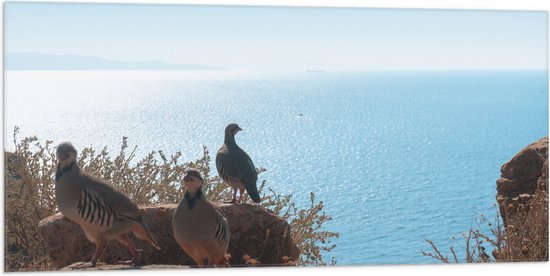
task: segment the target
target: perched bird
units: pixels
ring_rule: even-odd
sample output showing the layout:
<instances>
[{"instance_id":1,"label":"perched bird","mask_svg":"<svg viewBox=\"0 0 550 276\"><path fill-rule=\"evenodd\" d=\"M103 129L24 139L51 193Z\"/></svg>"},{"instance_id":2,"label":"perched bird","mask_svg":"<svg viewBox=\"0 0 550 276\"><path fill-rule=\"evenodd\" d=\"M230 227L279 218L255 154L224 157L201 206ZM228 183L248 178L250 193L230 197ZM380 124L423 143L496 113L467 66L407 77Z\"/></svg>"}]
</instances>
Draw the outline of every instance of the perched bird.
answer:
<instances>
[{"instance_id":1,"label":"perched bird","mask_svg":"<svg viewBox=\"0 0 550 276\"><path fill-rule=\"evenodd\" d=\"M225 254L228 248L230 233L229 227L225 217L222 214L204 195L202 191L203 179L198 171L194 169L188 169L185 173L184 179L185 193L184 197L180 202L174 213L172 225L174 236L180 246L197 264L200 267L211 265L222 266L225 261Z\"/></svg>"},{"instance_id":2,"label":"perched bird","mask_svg":"<svg viewBox=\"0 0 550 276\"><path fill-rule=\"evenodd\" d=\"M131 201L127 196L104 180L81 171L76 161L77 151L70 142L64 142L57 147L56 154L58 160L55 181L55 191L58 207L63 215L81 226L88 239L96 245L95 252L91 260L91 266L95 266L103 251L110 240L115 239L125 244L133 255L133 259L122 263L136 265L140 260L141 255L130 240L127 234L131 231L139 238L147 241L157 249L161 248L152 236L136 204Z\"/></svg>"},{"instance_id":3,"label":"perched bird","mask_svg":"<svg viewBox=\"0 0 550 276\"><path fill-rule=\"evenodd\" d=\"M225 134L224 143L218 151L216 157L216 165L219 176L232 187L234 191L232 203L236 203L237 188L240 192L240 196L238 202L241 204L244 190L245 188L246 190L253 201L259 204L260 198L257 186L257 171L249 155L236 144L234 136L237 132L243 130L236 124L232 123L227 126L225 130Z\"/></svg>"}]
</instances>

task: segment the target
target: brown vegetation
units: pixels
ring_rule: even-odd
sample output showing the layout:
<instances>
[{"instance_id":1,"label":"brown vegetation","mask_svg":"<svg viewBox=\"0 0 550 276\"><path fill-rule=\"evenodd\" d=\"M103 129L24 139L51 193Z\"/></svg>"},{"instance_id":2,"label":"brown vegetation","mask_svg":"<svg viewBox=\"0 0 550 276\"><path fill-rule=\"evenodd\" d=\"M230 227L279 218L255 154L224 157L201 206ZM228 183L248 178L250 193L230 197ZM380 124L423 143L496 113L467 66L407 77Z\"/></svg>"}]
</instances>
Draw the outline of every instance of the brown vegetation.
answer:
<instances>
[{"instance_id":1,"label":"brown vegetation","mask_svg":"<svg viewBox=\"0 0 550 276\"><path fill-rule=\"evenodd\" d=\"M507 224L504 233L502 244L496 248L493 255L497 261L512 262L541 261L548 261L548 192L543 190L539 190L528 203L519 205L515 211L515 215L510 215L506 217Z\"/></svg>"}]
</instances>

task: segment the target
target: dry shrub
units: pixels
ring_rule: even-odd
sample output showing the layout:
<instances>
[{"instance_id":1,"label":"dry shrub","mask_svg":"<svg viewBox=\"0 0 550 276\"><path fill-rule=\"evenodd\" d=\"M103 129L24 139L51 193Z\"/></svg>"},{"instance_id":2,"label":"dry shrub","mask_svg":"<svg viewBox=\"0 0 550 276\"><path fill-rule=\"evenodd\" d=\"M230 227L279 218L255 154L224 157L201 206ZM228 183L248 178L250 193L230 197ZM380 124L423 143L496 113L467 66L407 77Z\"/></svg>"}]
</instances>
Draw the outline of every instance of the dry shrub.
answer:
<instances>
[{"instance_id":1,"label":"dry shrub","mask_svg":"<svg viewBox=\"0 0 550 276\"><path fill-rule=\"evenodd\" d=\"M45 270L49 267L45 247L40 241L41 237L38 232L38 224L41 219L55 212L56 208L54 194L52 176L55 172L55 168L51 168L52 158L51 141L46 141L44 146L40 145L36 137L28 137L16 144L14 153L5 152L5 169L4 182L5 202L4 223L5 235L4 240L5 248L5 271Z\"/></svg>"},{"instance_id":2,"label":"dry shrub","mask_svg":"<svg viewBox=\"0 0 550 276\"><path fill-rule=\"evenodd\" d=\"M508 215L506 219L507 223L503 245L497 248L494 255L497 261L514 262L541 261L548 261L548 192L543 190L538 190L528 203L519 205L515 211Z\"/></svg>"},{"instance_id":3,"label":"dry shrub","mask_svg":"<svg viewBox=\"0 0 550 276\"><path fill-rule=\"evenodd\" d=\"M38 231L38 224L40 220L57 212L54 189L55 163L55 149L52 141L41 142L35 137L27 137L21 140L17 140L18 128L14 129L13 142L16 149L12 152L5 152L5 222L5 271L40 270L51 269L47 254ZM210 166L211 158L206 147L203 148L203 156L192 162L181 162L181 151L168 156L163 151L152 151L140 160L136 160L135 152L137 145L129 150L126 136L122 138L122 145L113 160L107 147L97 150L90 147L83 148L79 152L78 164L85 171L109 181L120 189L139 205L148 205L160 203L177 203L183 196L182 180L184 171L190 167L200 170L205 180L204 190L208 198L213 201L231 201L232 191L216 174L212 175ZM289 222L292 230L291 234L301 252L299 265L325 265L321 254L331 250L337 245L331 244L331 238L338 237L338 233L322 230L325 222L332 218L323 211L323 201L315 202L313 193L311 193L309 208L298 208L290 195L281 195L268 188L269 194L264 193L266 180L259 185L260 194L264 194L261 206L271 210ZM259 173L265 172L265 168L258 168ZM249 200L246 193L243 200Z\"/></svg>"},{"instance_id":4,"label":"dry shrub","mask_svg":"<svg viewBox=\"0 0 550 276\"><path fill-rule=\"evenodd\" d=\"M465 251L464 261L468 263L509 262L548 261L548 191L538 190L526 204L519 204L512 213L508 211L505 219L507 223L506 228L501 222L498 208L494 219L490 221L482 215L475 220L475 224L471 226L468 232L462 234L462 243L454 238L455 244L464 247ZM443 255L437 246L430 240L426 240L434 252L426 252L421 249L421 254L435 259L444 263L460 263L461 259L457 255L453 245L449 247L451 258L447 255ZM493 249L490 255L486 246ZM485 233L482 229L488 229L488 234Z\"/></svg>"},{"instance_id":5,"label":"dry shrub","mask_svg":"<svg viewBox=\"0 0 550 276\"><path fill-rule=\"evenodd\" d=\"M279 195L269 188L270 195L264 197L264 206L272 210L291 224L292 237L301 251L299 264L304 265L328 265L323 259L322 253L330 251L337 246L332 243L332 238L339 238L339 233L322 230L324 223L333 219L323 211L323 201L315 202L315 197L314 193L310 193L310 204L309 208L302 209L298 208L292 199L292 195ZM330 265L336 264L335 260L331 259Z\"/></svg>"},{"instance_id":6,"label":"dry shrub","mask_svg":"<svg viewBox=\"0 0 550 276\"><path fill-rule=\"evenodd\" d=\"M245 262L246 266L256 266L260 265L260 263L257 259L253 258L249 255L245 254L244 256L243 254L243 259Z\"/></svg>"},{"instance_id":7,"label":"dry shrub","mask_svg":"<svg viewBox=\"0 0 550 276\"><path fill-rule=\"evenodd\" d=\"M459 239L453 236L451 239L454 241L454 245L449 246L449 249L451 257L442 253L432 240L426 239L426 241L431 247L434 252L428 252L421 250L421 254L435 259L444 263L459 263L463 261L469 263L490 262L490 257L487 252L486 246L493 247L497 247L502 245L503 228L498 217L495 217L491 222L482 214L477 218L476 218L467 232L461 233ZM464 258L462 259L458 256L455 249L455 245L461 247L464 251ZM484 228L489 229L490 234L486 234L481 230Z\"/></svg>"}]
</instances>

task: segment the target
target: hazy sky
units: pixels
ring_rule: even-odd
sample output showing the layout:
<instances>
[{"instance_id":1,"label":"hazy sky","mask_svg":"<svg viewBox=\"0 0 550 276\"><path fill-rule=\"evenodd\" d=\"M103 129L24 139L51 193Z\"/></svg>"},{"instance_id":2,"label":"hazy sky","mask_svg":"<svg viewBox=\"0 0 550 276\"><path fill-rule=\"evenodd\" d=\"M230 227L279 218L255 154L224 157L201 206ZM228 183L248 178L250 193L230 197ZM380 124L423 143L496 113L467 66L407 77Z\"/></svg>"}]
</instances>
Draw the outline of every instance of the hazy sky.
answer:
<instances>
[{"instance_id":1,"label":"hazy sky","mask_svg":"<svg viewBox=\"0 0 550 276\"><path fill-rule=\"evenodd\" d=\"M529 68L546 69L547 56L547 12L439 10L369 9L200 6L168 5L26 3L8 2L5 6L5 52L40 52L54 54L82 54L127 61L146 60L158 60L176 63L197 63L234 69L297 70L314 69L337 70L416 69L522 69Z\"/></svg>"}]
</instances>

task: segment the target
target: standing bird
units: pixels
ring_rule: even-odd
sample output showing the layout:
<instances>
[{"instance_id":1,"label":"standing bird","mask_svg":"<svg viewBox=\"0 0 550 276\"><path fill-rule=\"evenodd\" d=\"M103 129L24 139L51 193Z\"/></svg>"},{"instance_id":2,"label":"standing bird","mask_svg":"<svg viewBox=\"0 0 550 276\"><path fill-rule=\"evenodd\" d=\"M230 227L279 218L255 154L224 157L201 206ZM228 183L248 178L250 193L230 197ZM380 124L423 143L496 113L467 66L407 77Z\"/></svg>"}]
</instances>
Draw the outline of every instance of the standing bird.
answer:
<instances>
[{"instance_id":1,"label":"standing bird","mask_svg":"<svg viewBox=\"0 0 550 276\"><path fill-rule=\"evenodd\" d=\"M245 188L253 202L260 203L260 198L256 183L257 181L257 171L249 155L236 144L234 135L238 132L242 130L237 124L233 123L226 126L225 133L224 143L218 151L216 157L216 165L219 176L232 187L234 191L232 203L236 203L237 188L240 192L240 196L238 202L241 204L244 190Z\"/></svg>"},{"instance_id":2,"label":"standing bird","mask_svg":"<svg viewBox=\"0 0 550 276\"><path fill-rule=\"evenodd\" d=\"M136 204L120 191L104 180L81 171L76 161L77 151L70 142L64 142L57 147L56 154L58 161L55 179L55 190L58 207L63 215L81 226L88 239L96 245L95 252L91 260L91 267L95 266L103 251L110 240L115 239L125 244L133 255L133 259L122 263L135 265L140 261L141 253L135 247L126 234L131 231L139 238L147 241L154 247L160 250L159 245L152 236Z\"/></svg>"},{"instance_id":3,"label":"standing bird","mask_svg":"<svg viewBox=\"0 0 550 276\"><path fill-rule=\"evenodd\" d=\"M172 225L174 236L180 247L201 267L210 265L223 266L225 261L225 252L227 251L230 237L230 232L228 224L225 218L222 214L204 195L202 191L203 179L198 171L194 169L188 169L185 173L184 179L185 193L184 197L180 202L174 213Z\"/></svg>"}]
</instances>

